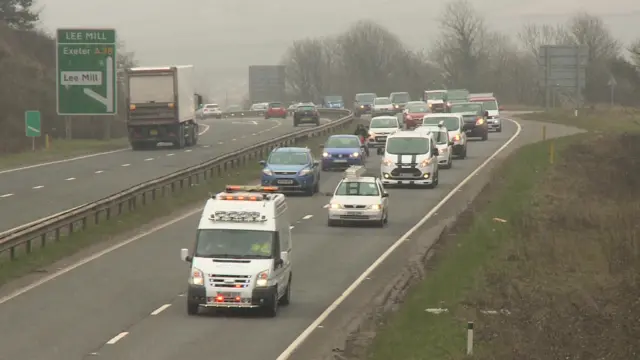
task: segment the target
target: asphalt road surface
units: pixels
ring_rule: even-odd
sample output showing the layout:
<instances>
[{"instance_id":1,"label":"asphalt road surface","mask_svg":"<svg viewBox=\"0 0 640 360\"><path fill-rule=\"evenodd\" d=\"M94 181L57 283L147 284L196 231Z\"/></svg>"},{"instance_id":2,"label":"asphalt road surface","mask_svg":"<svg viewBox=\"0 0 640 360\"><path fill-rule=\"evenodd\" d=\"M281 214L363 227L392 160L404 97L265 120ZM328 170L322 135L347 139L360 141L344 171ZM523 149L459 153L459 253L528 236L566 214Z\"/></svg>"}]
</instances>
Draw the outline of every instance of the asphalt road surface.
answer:
<instances>
[{"instance_id":1,"label":"asphalt road surface","mask_svg":"<svg viewBox=\"0 0 640 360\"><path fill-rule=\"evenodd\" d=\"M100 199L139 184L203 162L232 151L301 129L292 127L292 119L278 119L249 118L237 119L206 120L202 122L201 135L197 147L178 150L167 146L148 151L137 151L127 150L73 160L15 171L0 171L0 232Z\"/></svg>"},{"instance_id":2,"label":"asphalt road surface","mask_svg":"<svg viewBox=\"0 0 640 360\"><path fill-rule=\"evenodd\" d=\"M435 189L390 189L390 220L386 228L328 228L326 224L326 207L329 196L288 197L294 237L293 264L294 277L291 306L281 308L277 318L271 319L240 313L212 316L188 317L184 296L189 265L179 260L179 249L192 246L199 213L187 217L57 277L16 297L0 301L0 359L59 360L86 359L133 360L145 359L166 360L201 358L246 360L253 359L274 359L308 326L378 257L452 189L513 135L517 127L507 121L501 134L491 134L487 142L470 142L468 159L455 161L452 169L441 171L440 185ZM324 172L321 181L321 191L332 191L343 174ZM368 167L374 172L379 169L380 157L374 156L368 160ZM523 135L535 131L523 126ZM546 131L551 137L552 128Z\"/></svg>"}]
</instances>

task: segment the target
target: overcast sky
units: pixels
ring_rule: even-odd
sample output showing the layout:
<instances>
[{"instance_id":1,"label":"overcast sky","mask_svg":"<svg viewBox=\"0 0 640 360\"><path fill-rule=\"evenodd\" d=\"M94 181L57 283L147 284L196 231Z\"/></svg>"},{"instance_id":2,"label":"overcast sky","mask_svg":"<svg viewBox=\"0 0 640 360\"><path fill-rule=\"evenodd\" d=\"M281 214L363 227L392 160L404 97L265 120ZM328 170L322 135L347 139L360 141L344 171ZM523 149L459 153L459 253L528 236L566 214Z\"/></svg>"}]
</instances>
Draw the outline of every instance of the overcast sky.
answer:
<instances>
[{"instance_id":1,"label":"overcast sky","mask_svg":"<svg viewBox=\"0 0 640 360\"><path fill-rule=\"evenodd\" d=\"M326 36L336 34L346 29L353 22L362 19L372 19L399 35L407 45L416 48L427 48L437 30L437 17L446 1L372 0L325 0L321 1L289 0L258 1L254 0L36 0L42 8L42 23L46 30L53 31L59 27L99 27L116 28L119 39L125 41L128 50L134 51L141 65L194 64L202 82L201 91L225 88L232 92L244 90L248 65L277 64L284 51L293 40L311 36ZM565 21L568 16L578 11L585 11L602 16L610 26L615 36L626 42L640 36L640 0L538 0L531 2L519 0L471 0L492 29L515 33L525 22L554 23Z\"/></svg>"}]
</instances>

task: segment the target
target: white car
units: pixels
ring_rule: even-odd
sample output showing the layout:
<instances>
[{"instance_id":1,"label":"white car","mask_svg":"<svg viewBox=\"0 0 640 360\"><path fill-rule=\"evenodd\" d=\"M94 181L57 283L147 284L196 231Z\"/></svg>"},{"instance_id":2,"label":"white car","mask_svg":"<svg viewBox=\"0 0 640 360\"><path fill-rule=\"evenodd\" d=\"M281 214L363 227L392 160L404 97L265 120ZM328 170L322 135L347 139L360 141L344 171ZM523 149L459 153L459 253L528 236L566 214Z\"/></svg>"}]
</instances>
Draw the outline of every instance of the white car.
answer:
<instances>
[{"instance_id":1,"label":"white car","mask_svg":"<svg viewBox=\"0 0 640 360\"><path fill-rule=\"evenodd\" d=\"M437 113L433 114L428 114L423 117L423 122L422 126L437 126L442 122L447 129L449 135L449 139L453 142L452 149L452 155L460 159L466 158L467 154L467 138L466 134L463 130L464 121L462 115L453 113Z\"/></svg>"},{"instance_id":2,"label":"white car","mask_svg":"<svg viewBox=\"0 0 640 360\"><path fill-rule=\"evenodd\" d=\"M252 104L250 108L250 111L253 111L266 112L266 111L268 107L268 103L254 103L256 104Z\"/></svg>"},{"instance_id":3,"label":"white car","mask_svg":"<svg viewBox=\"0 0 640 360\"><path fill-rule=\"evenodd\" d=\"M328 226L334 226L346 223L360 223L362 222L373 223L380 227L384 226L388 220L389 195L385 190L383 185L378 178L369 176L364 176L365 171L365 166L352 166L345 171L343 179L339 183L332 195L333 196L329 204L328 211Z\"/></svg>"},{"instance_id":4,"label":"white car","mask_svg":"<svg viewBox=\"0 0 640 360\"><path fill-rule=\"evenodd\" d=\"M399 131L389 136L385 147L384 156L381 165L381 176L383 185L413 185L426 186L430 188L436 187L439 182L439 175L438 158L439 152L433 134L413 131Z\"/></svg>"},{"instance_id":5,"label":"white car","mask_svg":"<svg viewBox=\"0 0 640 360\"><path fill-rule=\"evenodd\" d=\"M205 104L202 109L202 117L205 118L214 117L218 119L222 119L222 112L219 105L217 104Z\"/></svg>"},{"instance_id":6,"label":"white car","mask_svg":"<svg viewBox=\"0 0 640 360\"><path fill-rule=\"evenodd\" d=\"M391 101L388 97L378 97L374 99L372 107L372 117L378 116L385 115L393 115L397 114Z\"/></svg>"},{"instance_id":7,"label":"white car","mask_svg":"<svg viewBox=\"0 0 640 360\"><path fill-rule=\"evenodd\" d=\"M438 164L440 168L450 169L453 164L452 158L453 158L452 152L454 143L449 139L449 133L445 127L443 121L437 126L430 125L417 127L415 131L430 133L434 136L439 153L438 158Z\"/></svg>"},{"instance_id":8,"label":"white car","mask_svg":"<svg viewBox=\"0 0 640 360\"><path fill-rule=\"evenodd\" d=\"M400 124L396 116L387 116L378 116L371 119L368 129L369 135L368 144L369 148L377 148L378 155L382 154L388 135L400 130Z\"/></svg>"}]
</instances>

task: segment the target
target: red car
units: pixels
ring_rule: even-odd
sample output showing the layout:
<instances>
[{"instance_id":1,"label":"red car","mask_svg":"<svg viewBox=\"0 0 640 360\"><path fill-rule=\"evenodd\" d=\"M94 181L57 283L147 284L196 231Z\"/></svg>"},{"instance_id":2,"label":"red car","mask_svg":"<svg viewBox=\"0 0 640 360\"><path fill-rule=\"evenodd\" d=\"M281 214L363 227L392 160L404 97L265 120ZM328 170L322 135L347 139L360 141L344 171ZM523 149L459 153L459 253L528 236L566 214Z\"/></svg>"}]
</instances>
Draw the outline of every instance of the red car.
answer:
<instances>
[{"instance_id":1,"label":"red car","mask_svg":"<svg viewBox=\"0 0 640 360\"><path fill-rule=\"evenodd\" d=\"M424 115L428 114L429 110L428 106L425 102L424 104L411 104L407 106L404 112L404 123L406 129L413 129L421 125L422 125Z\"/></svg>"},{"instance_id":2,"label":"red car","mask_svg":"<svg viewBox=\"0 0 640 360\"><path fill-rule=\"evenodd\" d=\"M273 118L274 117L286 119L287 118L287 114L288 112L286 107L280 102L272 102L268 104L268 107L265 113L265 119Z\"/></svg>"}]
</instances>

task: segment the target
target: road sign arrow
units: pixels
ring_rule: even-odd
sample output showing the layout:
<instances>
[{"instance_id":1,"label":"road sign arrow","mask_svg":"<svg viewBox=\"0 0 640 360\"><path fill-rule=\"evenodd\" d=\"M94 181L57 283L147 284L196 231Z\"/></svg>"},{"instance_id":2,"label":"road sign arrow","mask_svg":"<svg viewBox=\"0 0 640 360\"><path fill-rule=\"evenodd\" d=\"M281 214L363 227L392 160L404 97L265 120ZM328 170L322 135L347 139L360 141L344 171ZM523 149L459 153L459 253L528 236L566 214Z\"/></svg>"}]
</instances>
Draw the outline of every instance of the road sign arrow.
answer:
<instances>
[{"instance_id":1,"label":"road sign arrow","mask_svg":"<svg viewBox=\"0 0 640 360\"><path fill-rule=\"evenodd\" d=\"M87 88L83 89L84 93L90 97L106 106L106 110L108 113L113 112L114 108L113 94L113 85L114 62L113 57L107 57L105 62L106 72L106 98L91 89Z\"/></svg>"}]
</instances>

